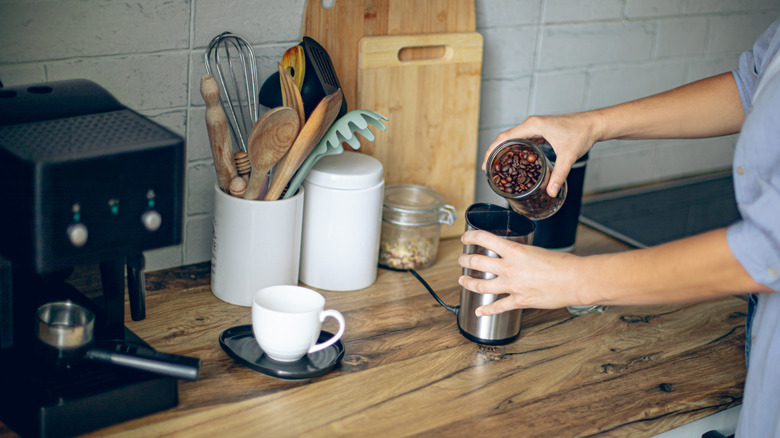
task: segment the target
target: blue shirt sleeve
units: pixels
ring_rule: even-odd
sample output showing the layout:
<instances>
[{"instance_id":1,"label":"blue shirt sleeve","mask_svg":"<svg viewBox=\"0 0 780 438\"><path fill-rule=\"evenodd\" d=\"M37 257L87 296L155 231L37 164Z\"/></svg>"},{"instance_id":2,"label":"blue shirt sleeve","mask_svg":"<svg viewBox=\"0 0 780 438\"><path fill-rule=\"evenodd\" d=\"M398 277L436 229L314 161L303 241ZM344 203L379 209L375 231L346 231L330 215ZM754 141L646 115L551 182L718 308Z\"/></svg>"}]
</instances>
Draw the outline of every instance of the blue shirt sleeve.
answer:
<instances>
[{"instance_id":1,"label":"blue shirt sleeve","mask_svg":"<svg viewBox=\"0 0 780 438\"><path fill-rule=\"evenodd\" d=\"M741 54L739 61L738 68L732 72L736 81L742 103L746 114L748 113L760 74L763 73L776 52L778 47L778 40L780 37L780 19L777 19L756 41L752 49Z\"/></svg>"},{"instance_id":2,"label":"blue shirt sleeve","mask_svg":"<svg viewBox=\"0 0 780 438\"><path fill-rule=\"evenodd\" d=\"M754 280L780 292L780 72L767 72L767 68L776 56L780 47L780 20L778 20L759 38L752 51L741 54L739 68L733 72L747 116L735 149L733 174L736 199L742 220L729 227L727 237L730 250ZM760 81L763 88L758 96L754 94Z\"/></svg>"}]
</instances>

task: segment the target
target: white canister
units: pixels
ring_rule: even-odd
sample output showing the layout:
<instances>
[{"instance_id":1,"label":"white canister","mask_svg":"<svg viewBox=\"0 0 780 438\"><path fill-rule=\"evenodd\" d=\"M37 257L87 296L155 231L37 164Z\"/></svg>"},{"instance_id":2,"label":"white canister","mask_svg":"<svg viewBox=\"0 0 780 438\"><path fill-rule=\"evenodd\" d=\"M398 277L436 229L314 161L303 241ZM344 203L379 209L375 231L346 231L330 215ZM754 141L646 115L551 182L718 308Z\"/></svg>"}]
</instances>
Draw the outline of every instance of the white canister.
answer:
<instances>
[{"instance_id":1,"label":"white canister","mask_svg":"<svg viewBox=\"0 0 780 438\"><path fill-rule=\"evenodd\" d=\"M312 287L332 291L352 291L370 286L376 281L384 186L383 167L378 160L366 154L355 152L344 152L338 155L325 156L311 169L303 184L305 192L301 255L300 281Z\"/></svg>"}]
</instances>

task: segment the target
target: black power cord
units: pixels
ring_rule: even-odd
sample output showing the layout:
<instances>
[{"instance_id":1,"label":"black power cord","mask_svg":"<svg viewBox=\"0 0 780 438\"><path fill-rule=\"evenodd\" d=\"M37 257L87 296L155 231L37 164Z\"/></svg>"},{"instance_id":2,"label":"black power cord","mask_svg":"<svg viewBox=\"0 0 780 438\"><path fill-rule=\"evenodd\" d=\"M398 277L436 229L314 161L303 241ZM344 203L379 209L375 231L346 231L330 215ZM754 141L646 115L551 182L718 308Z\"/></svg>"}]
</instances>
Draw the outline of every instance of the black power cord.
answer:
<instances>
[{"instance_id":1,"label":"black power cord","mask_svg":"<svg viewBox=\"0 0 780 438\"><path fill-rule=\"evenodd\" d=\"M399 272L410 272L427 290L440 305L446 309L458 315L461 306L451 306L444 303L425 280L415 270L411 268L407 269L402 269L392 268L380 265L380 267L389 270Z\"/></svg>"}]
</instances>

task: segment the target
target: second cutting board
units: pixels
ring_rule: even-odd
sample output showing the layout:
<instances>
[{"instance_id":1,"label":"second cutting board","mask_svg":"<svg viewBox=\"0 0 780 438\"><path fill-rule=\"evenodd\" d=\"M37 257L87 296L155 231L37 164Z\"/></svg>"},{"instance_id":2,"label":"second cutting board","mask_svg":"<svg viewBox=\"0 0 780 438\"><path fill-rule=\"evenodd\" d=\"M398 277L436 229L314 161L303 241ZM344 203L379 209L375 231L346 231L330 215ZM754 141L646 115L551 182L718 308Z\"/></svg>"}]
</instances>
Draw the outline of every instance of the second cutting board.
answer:
<instances>
[{"instance_id":1,"label":"second cutting board","mask_svg":"<svg viewBox=\"0 0 780 438\"><path fill-rule=\"evenodd\" d=\"M453 226L442 226L442 237L461 236L465 227L464 212L473 203L476 171L483 40L480 34L475 32L453 33L363 37L359 44L358 71L358 108L369 109L389 117L388 130L371 142L364 142L362 150L378 159L384 166L386 184L419 184L435 190L444 196L446 202L457 209L458 219Z\"/></svg>"}]
</instances>

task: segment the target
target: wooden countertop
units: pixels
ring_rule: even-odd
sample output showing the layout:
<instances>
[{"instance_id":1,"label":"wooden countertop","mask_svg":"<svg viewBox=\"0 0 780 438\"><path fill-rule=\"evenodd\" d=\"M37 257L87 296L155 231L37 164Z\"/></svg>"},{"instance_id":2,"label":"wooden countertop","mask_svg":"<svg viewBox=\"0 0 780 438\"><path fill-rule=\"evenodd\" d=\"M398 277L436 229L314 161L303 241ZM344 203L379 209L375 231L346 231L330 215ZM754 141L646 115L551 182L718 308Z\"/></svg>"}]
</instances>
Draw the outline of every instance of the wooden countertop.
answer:
<instances>
[{"instance_id":1,"label":"wooden countertop","mask_svg":"<svg viewBox=\"0 0 780 438\"><path fill-rule=\"evenodd\" d=\"M376 284L356 292L323 292L329 307L342 311L348 326L342 339L346 352L340 367L321 377L298 382L274 379L237 364L219 347L218 337L223 330L251 322L251 309L223 303L210 292L208 263L147 274L147 319L135 323L127 317L127 326L159 351L198 356L203 360L199 381L179 383L180 403L175 408L97 431L96 436L149 436L172 435L201 436L322 436L475 435L550 437L585 436L651 436L740 404L745 376L744 347L746 302L739 298L727 298L704 303L646 307L610 307L605 312L573 317L565 310L524 310L520 338L507 346L491 347L470 342L459 333L454 315L438 305L412 274L380 270ZM459 296L457 256L463 251L458 239L442 241L436 265L419 272L447 304L458 305ZM576 253L585 254L622 250L627 247L595 231L580 226ZM13 436L1 423L0 435ZM323 329L333 330L328 321Z\"/></svg>"}]
</instances>

